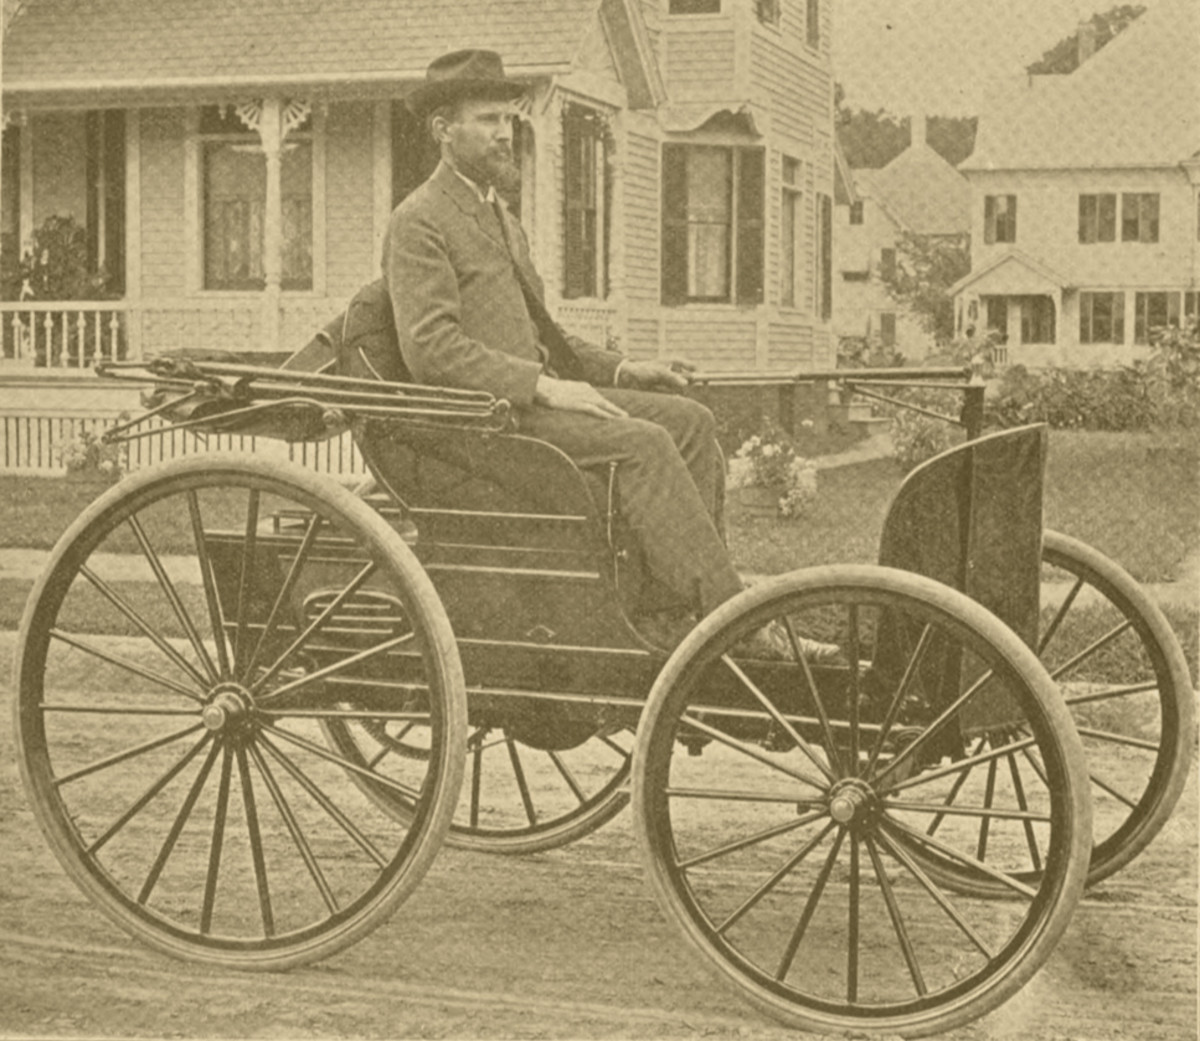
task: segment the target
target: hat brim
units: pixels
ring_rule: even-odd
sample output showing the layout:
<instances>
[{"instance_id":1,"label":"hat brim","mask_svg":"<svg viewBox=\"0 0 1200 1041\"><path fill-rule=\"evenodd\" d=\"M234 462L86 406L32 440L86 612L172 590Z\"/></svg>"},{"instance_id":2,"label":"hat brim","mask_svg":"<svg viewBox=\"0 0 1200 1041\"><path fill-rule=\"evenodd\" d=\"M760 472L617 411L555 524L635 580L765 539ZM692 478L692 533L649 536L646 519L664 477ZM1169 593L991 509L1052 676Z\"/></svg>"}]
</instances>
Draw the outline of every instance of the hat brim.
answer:
<instances>
[{"instance_id":1,"label":"hat brim","mask_svg":"<svg viewBox=\"0 0 1200 1041\"><path fill-rule=\"evenodd\" d=\"M442 105L469 98L484 100L513 100L525 94L527 89L524 84L490 79L456 79L430 83L424 83L408 94L405 100L407 108L416 116L423 117Z\"/></svg>"}]
</instances>

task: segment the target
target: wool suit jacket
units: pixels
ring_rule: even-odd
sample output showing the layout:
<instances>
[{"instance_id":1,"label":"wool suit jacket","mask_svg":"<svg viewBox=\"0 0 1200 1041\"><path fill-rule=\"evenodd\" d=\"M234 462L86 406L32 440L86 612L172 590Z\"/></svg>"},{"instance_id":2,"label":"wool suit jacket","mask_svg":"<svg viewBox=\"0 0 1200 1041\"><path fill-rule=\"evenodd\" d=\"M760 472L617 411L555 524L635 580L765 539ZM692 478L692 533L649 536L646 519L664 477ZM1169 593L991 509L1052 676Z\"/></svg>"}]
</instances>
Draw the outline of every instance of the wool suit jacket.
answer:
<instances>
[{"instance_id":1,"label":"wool suit jacket","mask_svg":"<svg viewBox=\"0 0 1200 1041\"><path fill-rule=\"evenodd\" d=\"M501 215L443 162L429 179L406 198L392 213L384 245L383 271L394 312L401 354L415 381L489 392L518 406L532 405L538 376L545 372L611 387L621 356L564 333L545 313L543 284L535 269L520 224L500 205Z\"/></svg>"}]
</instances>

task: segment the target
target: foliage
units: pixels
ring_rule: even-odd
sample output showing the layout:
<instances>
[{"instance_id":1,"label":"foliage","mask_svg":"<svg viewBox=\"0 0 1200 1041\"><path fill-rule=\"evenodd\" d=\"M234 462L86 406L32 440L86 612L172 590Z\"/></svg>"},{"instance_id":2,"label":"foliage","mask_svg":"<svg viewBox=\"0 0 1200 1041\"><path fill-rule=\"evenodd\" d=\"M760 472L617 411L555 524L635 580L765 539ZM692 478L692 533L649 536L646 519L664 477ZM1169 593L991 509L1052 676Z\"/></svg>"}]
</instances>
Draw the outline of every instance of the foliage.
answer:
<instances>
[{"instance_id":1,"label":"foliage","mask_svg":"<svg viewBox=\"0 0 1200 1041\"><path fill-rule=\"evenodd\" d=\"M905 356L893 348L883 345L878 336L843 336L839 338L837 353L837 367L851 369L868 367L875 368L883 367L892 368L903 367L905 363Z\"/></svg>"},{"instance_id":2,"label":"foliage","mask_svg":"<svg viewBox=\"0 0 1200 1041\"><path fill-rule=\"evenodd\" d=\"M728 486L732 488L759 487L767 489L777 497L777 509L780 516L794 519L806 514L817 497L817 474L811 463L797 454L792 441L772 424L766 424L763 433L754 435L745 441L729 461Z\"/></svg>"},{"instance_id":3,"label":"foliage","mask_svg":"<svg viewBox=\"0 0 1200 1041\"><path fill-rule=\"evenodd\" d=\"M1058 42L1027 68L1027 73L1031 75L1060 74L1069 74L1078 67L1078 29ZM1105 12L1094 14L1088 21L1095 27L1096 35L1095 47L1097 52L1135 20L1147 9L1143 5L1115 5Z\"/></svg>"},{"instance_id":4,"label":"foliage","mask_svg":"<svg viewBox=\"0 0 1200 1041\"><path fill-rule=\"evenodd\" d=\"M21 296L39 300L96 300L113 298L109 274L102 269L93 271L90 264L86 229L77 223L73 217L52 215L34 232L31 250L22 257L19 271Z\"/></svg>"},{"instance_id":5,"label":"foliage","mask_svg":"<svg viewBox=\"0 0 1200 1041\"><path fill-rule=\"evenodd\" d=\"M71 440L58 447L58 456L69 477L117 481L126 470L126 445L106 442L93 426L83 426ZM122 413L118 422L129 420L129 413Z\"/></svg>"},{"instance_id":6,"label":"foliage","mask_svg":"<svg viewBox=\"0 0 1200 1041\"><path fill-rule=\"evenodd\" d=\"M882 168L908 148L912 140L911 120L896 117L882 109L873 111L851 108L845 104L844 93L839 83L835 89L838 140L850 168ZM927 132L927 144L955 167L973 152L978 120L974 117L931 116Z\"/></svg>"},{"instance_id":7,"label":"foliage","mask_svg":"<svg viewBox=\"0 0 1200 1041\"><path fill-rule=\"evenodd\" d=\"M890 434L894 457L904 474L953 445L958 428L943 420L906 408L894 406L890 408L892 419ZM955 418L961 406L961 397L957 391L926 388L909 388L897 392L895 396L909 404Z\"/></svg>"},{"instance_id":8,"label":"foliage","mask_svg":"<svg viewBox=\"0 0 1200 1041\"><path fill-rule=\"evenodd\" d=\"M948 290L970 271L970 244L968 235L934 236L904 232L896 242L896 262L890 271L884 273L884 281L891 296L915 315L925 330L941 345L951 341L956 333L953 300Z\"/></svg>"},{"instance_id":9,"label":"foliage","mask_svg":"<svg viewBox=\"0 0 1200 1041\"><path fill-rule=\"evenodd\" d=\"M1148 370L1157 398L1160 424L1167 426L1200 427L1200 319L1192 317L1183 327L1172 326L1151 331L1153 351Z\"/></svg>"}]
</instances>

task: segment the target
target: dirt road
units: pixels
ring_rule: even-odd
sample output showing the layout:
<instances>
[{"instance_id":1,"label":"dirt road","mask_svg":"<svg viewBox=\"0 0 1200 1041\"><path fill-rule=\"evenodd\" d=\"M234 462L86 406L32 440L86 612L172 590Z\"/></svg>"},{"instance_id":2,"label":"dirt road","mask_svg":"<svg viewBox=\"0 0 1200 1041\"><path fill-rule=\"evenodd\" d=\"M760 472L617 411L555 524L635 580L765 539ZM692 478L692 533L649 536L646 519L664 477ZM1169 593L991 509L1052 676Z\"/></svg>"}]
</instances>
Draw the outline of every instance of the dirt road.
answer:
<instances>
[{"instance_id":1,"label":"dirt road","mask_svg":"<svg viewBox=\"0 0 1200 1041\"><path fill-rule=\"evenodd\" d=\"M8 689L0 688L4 724L0 729L0 1037L492 1038L798 1038L763 1017L709 974L658 910L645 883L628 813L597 833L563 850L515 859L444 850L416 894L389 922L351 950L314 967L271 976L209 971L170 961L127 939L69 883L45 845L27 808L14 765ZM1172 821L1147 853L1085 900L1057 952L1028 987L994 1014L946 1037L1036 1041L1197 1038L1197 786L1195 774ZM7 678L12 637L0 634L0 676Z\"/></svg>"}]
</instances>

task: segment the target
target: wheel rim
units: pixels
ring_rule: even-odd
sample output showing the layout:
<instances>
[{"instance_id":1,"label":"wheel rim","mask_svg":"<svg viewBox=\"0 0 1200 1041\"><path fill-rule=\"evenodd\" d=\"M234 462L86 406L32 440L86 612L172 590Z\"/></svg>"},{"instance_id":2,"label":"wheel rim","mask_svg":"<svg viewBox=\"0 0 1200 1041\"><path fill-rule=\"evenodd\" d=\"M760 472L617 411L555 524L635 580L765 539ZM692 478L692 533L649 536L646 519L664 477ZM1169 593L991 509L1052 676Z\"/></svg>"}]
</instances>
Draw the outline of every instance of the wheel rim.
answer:
<instances>
[{"instance_id":1,"label":"wheel rim","mask_svg":"<svg viewBox=\"0 0 1200 1041\"><path fill-rule=\"evenodd\" d=\"M1174 633L1156 605L1123 569L1091 548L1058 533L1046 532L1043 550L1043 599L1038 654L1069 706L1087 756L1093 812L1093 848L1088 883L1100 881L1128 863L1147 846L1168 819L1187 779L1194 739L1194 698L1186 662Z\"/></svg>"},{"instance_id":2,"label":"wheel rim","mask_svg":"<svg viewBox=\"0 0 1200 1041\"><path fill-rule=\"evenodd\" d=\"M531 747L503 728L474 727L468 735L464 785L446 843L458 848L514 855L560 847L594 831L620 812L628 802L628 787L633 739L623 728L601 728L570 748ZM425 729L402 722L378 720L349 724L334 721L327 729L329 738L342 753L387 776L394 766L403 769L406 759L427 754L428 739ZM364 779L364 786L385 810L404 823L412 817L411 802L396 790L374 786Z\"/></svg>"},{"instance_id":3,"label":"wheel rim","mask_svg":"<svg viewBox=\"0 0 1200 1041\"><path fill-rule=\"evenodd\" d=\"M325 956L376 926L416 884L436 852L460 783L464 710L460 670L445 616L397 536L354 498L301 473L279 478L280 466L194 460L132 481L100 500L65 536L31 599L22 628L17 725L22 771L39 821L67 870L98 905L133 934L173 955L272 969ZM415 808L408 828L399 828L348 780L364 769L321 741L320 724L347 717L330 693L335 680L364 671L387 672L401 663L406 679L403 689L379 688L373 711L394 719L418 718L432 736L429 755L404 779L372 779L404 791ZM307 589L329 587L347 604L365 587L392 599L406 624L386 631L342 632L335 611L315 626L300 623L295 603Z\"/></svg>"},{"instance_id":4,"label":"wheel rim","mask_svg":"<svg viewBox=\"0 0 1200 1041\"><path fill-rule=\"evenodd\" d=\"M664 669L640 731L635 788L639 827L655 887L698 950L757 1003L781 1018L808 1029L874 1028L921 1033L974 1019L1018 988L1045 958L1067 922L1082 885L1087 807L1076 779L1083 774L1078 745L1045 677L1016 638L988 614L957 618L958 596L907 576L881 591L861 582L838 589L751 591L750 606L711 618ZM790 631L792 655L768 664L738 660L738 640L773 619ZM810 666L798 652L800 636L833 641L842 648L845 665ZM944 875L984 878L1007 899L986 900L950 892ZM928 678L945 670L944 651L956 647L953 696L935 696ZM956 753L948 735L957 728L971 741ZM981 698L1004 708L980 713ZM885 569L860 569L874 582Z\"/></svg>"}]
</instances>

